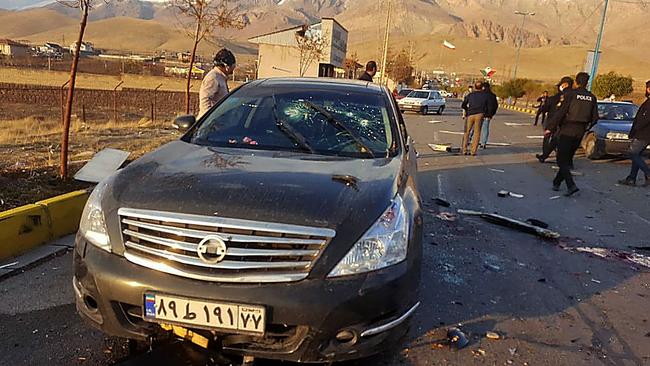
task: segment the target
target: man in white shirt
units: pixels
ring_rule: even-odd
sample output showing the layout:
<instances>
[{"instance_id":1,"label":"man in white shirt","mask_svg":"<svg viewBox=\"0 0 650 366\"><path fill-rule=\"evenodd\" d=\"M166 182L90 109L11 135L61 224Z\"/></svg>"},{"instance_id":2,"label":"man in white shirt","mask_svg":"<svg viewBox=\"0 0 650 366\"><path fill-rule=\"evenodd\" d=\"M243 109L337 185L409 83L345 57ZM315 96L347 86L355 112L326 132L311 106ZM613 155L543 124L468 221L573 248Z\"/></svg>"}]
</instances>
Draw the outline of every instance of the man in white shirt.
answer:
<instances>
[{"instance_id":1,"label":"man in white shirt","mask_svg":"<svg viewBox=\"0 0 650 366\"><path fill-rule=\"evenodd\" d=\"M214 67L211 71L207 73L202 82L199 93L199 111L198 118L202 116L219 101L228 94L229 90L228 83L228 77L233 73L236 66L236 59L232 52L224 48L215 55L214 62Z\"/></svg>"}]
</instances>

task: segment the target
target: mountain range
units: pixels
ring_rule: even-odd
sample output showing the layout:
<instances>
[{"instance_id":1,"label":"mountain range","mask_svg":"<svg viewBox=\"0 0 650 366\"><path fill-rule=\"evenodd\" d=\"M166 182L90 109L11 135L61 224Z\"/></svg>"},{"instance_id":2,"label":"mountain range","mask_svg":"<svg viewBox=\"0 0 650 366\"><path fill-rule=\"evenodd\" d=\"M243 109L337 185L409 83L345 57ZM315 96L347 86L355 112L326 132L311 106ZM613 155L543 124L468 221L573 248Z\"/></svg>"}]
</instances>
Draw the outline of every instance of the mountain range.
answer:
<instances>
[{"instance_id":1,"label":"mountain range","mask_svg":"<svg viewBox=\"0 0 650 366\"><path fill-rule=\"evenodd\" d=\"M584 63L586 50L594 45L602 10L603 0L392 0L392 18L390 23L391 49L408 48L420 66L434 68L442 64L475 70L489 63L504 70L513 57L513 51L520 41L524 49L522 55L522 71L528 70L534 78L544 74L535 68L546 65L539 58L548 56L564 70L573 72ZM254 47L246 42L249 37L284 28L316 21L322 17L334 17L349 30L349 51L356 52L360 59L379 57L385 26L387 1L333 0L241 0L232 2L244 16L246 27L242 30L220 30L217 43L226 43L241 53L255 53ZM91 15L86 39L103 48L142 52L188 49L190 43L184 32L179 30L177 13L162 1L125 0L110 1L97 0ZM0 12L0 38L9 38L33 42L73 40L78 24L78 11L59 3L40 0L0 0L0 8L13 8ZM605 35L603 63L609 65L607 55L611 54L612 67L625 72L637 74L647 58L650 39L639 34L650 14L650 7L640 0L610 1ZM442 50L439 45L445 39L460 45L454 55ZM525 27L521 27L522 17L514 11L535 12L534 16L526 17ZM199 51L208 54L214 51L216 45L204 43ZM563 51L569 55L563 58L549 55Z\"/></svg>"}]
</instances>

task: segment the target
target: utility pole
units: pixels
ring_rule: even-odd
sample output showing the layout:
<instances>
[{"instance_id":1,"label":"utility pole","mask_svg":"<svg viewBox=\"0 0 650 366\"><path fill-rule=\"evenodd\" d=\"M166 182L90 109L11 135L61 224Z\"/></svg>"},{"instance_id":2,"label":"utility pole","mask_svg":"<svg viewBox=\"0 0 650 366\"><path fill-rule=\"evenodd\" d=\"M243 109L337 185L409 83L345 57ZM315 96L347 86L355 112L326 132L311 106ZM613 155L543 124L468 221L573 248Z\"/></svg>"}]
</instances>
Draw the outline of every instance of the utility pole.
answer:
<instances>
[{"instance_id":1,"label":"utility pole","mask_svg":"<svg viewBox=\"0 0 650 366\"><path fill-rule=\"evenodd\" d=\"M590 77L588 85L588 90L592 90L592 85L597 73L600 56L599 54L602 40L608 7L609 0L605 0L603 13L602 16L599 33L597 37L597 40L594 52L593 60L592 65L590 72Z\"/></svg>"},{"instance_id":2,"label":"utility pole","mask_svg":"<svg viewBox=\"0 0 650 366\"><path fill-rule=\"evenodd\" d=\"M534 16L536 12L527 12L515 11L516 16L517 15L521 15L522 17L522 21L519 34L519 42L516 54L516 60L513 75L513 79L517 79L517 74L520 58L521 46L522 48L523 42L523 34L525 22L527 16Z\"/></svg>"},{"instance_id":3,"label":"utility pole","mask_svg":"<svg viewBox=\"0 0 650 366\"><path fill-rule=\"evenodd\" d=\"M381 78L382 84L387 84L387 80L386 69L388 50L390 25L391 11L392 0L387 0L388 5L386 22L386 26L384 38L384 46L381 73L382 71Z\"/></svg>"}]
</instances>

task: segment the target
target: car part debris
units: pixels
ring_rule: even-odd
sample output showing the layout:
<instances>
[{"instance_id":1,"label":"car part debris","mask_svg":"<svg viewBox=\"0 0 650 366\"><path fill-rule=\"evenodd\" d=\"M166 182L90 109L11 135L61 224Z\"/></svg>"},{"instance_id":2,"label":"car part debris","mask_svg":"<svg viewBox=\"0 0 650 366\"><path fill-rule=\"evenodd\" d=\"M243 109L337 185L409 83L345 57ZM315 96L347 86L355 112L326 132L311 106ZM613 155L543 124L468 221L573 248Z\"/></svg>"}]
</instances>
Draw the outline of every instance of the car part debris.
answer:
<instances>
[{"instance_id":1,"label":"car part debris","mask_svg":"<svg viewBox=\"0 0 650 366\"><path fill-rule=\"evenodd\" d=\"M86 164L75 174L74 179L81 181L93 183L99 183L119 169L130 155L130 152L116 149L107 148L96 153L92 159Z\"/></svg>"},{"instance_id":2,"label":"car part debris","mask_svg":"<svg viewBox=\"0 0 650 366\"><path fill-rule=\"evenodd\" d=\"M506 197L508 196L516 198L524 198L524 195L511 192L504 190L502 190L498 192L498 196L501 197Z\"/></svg>"},{"instance_id":3,"label":"car part debris","mask_svg":"<svg viewBox=\"0 0 650 366\"><path fill-rule=\"evenodd\" d=\"M451 205L449 202L443 199L439 198L433 198L433 200L437 205L445 207L450 207Z\"/></svg>"},{"instance_id":4,"label":"car part debris","mask_svg":"<svg viewBox=\"0 0 650 366\"><path fill-rule=\"evenodd\" d=\"M632 253L620 250L607 248L589 247L565 247L566 250L584 253L589 253L604 259L617 259L622 260L628 263L641 266L650 269L650 257L645 256L637 253Z\"/></svg>"},{"instance_id":5,"label":"car part debris","mask_svg":"<svg viewBox=\"0 0 650 366\"><path fill-rule=\"evenodd\" d=\"M486 334L486 336L488 339L497 340L501 338L499 334L495 332L489 331Z\"/></svg>"},{"instance_id":6,"label":"car part debris","mask_svg":"<svg viewBox=\"0 0 650 366\"><path fill-rule=\"evenodd\" d=\"M530 224L541 228L548 229L549 227L549 225L543 221L532 218L530 218L525 221Z\"/></svg>"},{"instance_id":7,"label":"car part debris","mask_svg":"<svg viewBox=\"0 0 650 366\"><path fill-rule=\"evenodd\" d=\"M436 217L444 221L456 221L457 217L455 214L447 212L440 212L440 213L436 215Z\"/></svg>"},{"instance_id":8,"label":"car part debris","mask_svg":"<svg viewBox=\"0 0 650 366\"><path fill-rule=\"evenodd\" d=\"M459 329L454 327L449 329L447 335L447 337L451 345L455 346L457 349L461 349L466 347L469 343L469 340L467 336Z\"/></svg>"},{"instance_id":9,"label":"car part debris","mask_svg":"<svg viewBox=\"0 0 650 366\"><path fill-rule=\"evenodd\" d=\"M428 144L429 147L434 151L444 152L453 153L459 153L461 149L458 147L454 147L453 148L451 144Z\"/></svg>"},{"instance_id":10,"label":"car part debris","mask_svg":"<svg viewBox=\"0 0 650 366\"><path fill-rule=\"evenodd\" d=\"M555 240L560 238L560 234L551 230L539 227L517 220L496 214L492 214L478 211L460 209L456 211L461 214L476 216L480 217L486 221L499 225L512 228L524 232L538 236L545 239Z\"/></svg>"}]
</instances>

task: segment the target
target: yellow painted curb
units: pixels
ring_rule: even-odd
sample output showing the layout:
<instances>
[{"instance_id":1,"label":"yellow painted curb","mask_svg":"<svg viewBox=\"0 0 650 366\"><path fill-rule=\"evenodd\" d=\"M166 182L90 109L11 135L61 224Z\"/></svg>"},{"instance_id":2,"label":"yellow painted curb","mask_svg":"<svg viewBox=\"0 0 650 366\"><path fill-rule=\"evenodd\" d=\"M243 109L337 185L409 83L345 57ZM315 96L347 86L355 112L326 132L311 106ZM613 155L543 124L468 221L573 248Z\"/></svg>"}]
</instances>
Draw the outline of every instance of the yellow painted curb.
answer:
<instances>
[{"instance_id":1,"label":"yellow painted curb","mask_svg":"<svg viewBox=\"0 0 650 366\"><path fill-rule=\"evenodd\" d=\"M89 194L86 190L82 190L69 193L6 211L0 213L0 260L10 257L14 257L51 240L76 232L84 206Z\"/></svg>"}]
</instances>

